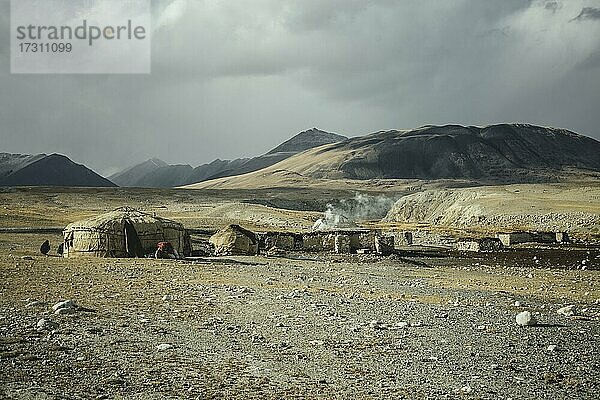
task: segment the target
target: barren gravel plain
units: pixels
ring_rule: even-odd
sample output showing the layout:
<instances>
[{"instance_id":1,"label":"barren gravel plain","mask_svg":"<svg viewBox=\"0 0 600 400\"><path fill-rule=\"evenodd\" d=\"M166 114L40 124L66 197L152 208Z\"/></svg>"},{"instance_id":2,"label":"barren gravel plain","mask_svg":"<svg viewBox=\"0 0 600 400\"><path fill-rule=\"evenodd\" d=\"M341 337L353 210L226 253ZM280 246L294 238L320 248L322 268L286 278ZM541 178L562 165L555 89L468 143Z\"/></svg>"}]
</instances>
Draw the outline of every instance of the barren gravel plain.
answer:
<instances>
[{"instance_id":1,"label":"barren gravel plain","mask_svg":"<svg viewBox=\"0 0 600 400\"><path fill-rule=\"evenodd\" d=\"M387 257L293 253L281 258L253 257L229 257L188 262L141 259L67 259L39 255L39 245L48 238L55 248L61 239L60 234L0 233L0 398L21 399L305 398L508 399L596 399L600 390L600 250L583 244L468 254L414 250ZM2 192L4 211L1 227L50 227L118 205L147 201L146 207L160 207L151 196L125 192L66 192ZM162 200L167 216L195 222L193 226L206 226L224 221L202 217L205 213L185 210L217 207L216 197L206 196L196 202L177 191ZM52 308L59 301L71 299L79 306L71 314L56 314ZM529 310L538 323L534 326L518 326L515 316ZM299 221L311 221L311 195L305 195L307 211L292 211ZM574 306L566 316L556 312L569 304ZM256 226L278 220L256 220ZM270 201L285 203L285 195Z\"/></svg>"}]
</instances>

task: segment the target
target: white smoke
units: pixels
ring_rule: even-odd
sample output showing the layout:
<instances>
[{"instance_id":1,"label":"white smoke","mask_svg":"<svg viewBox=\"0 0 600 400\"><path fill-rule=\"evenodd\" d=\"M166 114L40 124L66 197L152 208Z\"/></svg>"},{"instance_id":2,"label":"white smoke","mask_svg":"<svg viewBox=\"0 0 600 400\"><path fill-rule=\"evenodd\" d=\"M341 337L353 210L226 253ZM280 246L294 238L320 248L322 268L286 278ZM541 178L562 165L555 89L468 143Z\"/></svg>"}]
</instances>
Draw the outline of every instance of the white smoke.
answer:
<instances>
[{"instance_id":1,"label":"white smoke","mask_svg":"<svg viewBox=\"0 0 600 400\"><path fill-rule=\"evenodd\" d=\"M336 204L327 204L327 208L323 214L323 218L318 219L313 226L312 230L320 231L343 228L349 228L356 227L357 222L383 218L398 199L381 195L376 196L358 193L351 199L342 199Z\"/></svg>"}]
</instances>

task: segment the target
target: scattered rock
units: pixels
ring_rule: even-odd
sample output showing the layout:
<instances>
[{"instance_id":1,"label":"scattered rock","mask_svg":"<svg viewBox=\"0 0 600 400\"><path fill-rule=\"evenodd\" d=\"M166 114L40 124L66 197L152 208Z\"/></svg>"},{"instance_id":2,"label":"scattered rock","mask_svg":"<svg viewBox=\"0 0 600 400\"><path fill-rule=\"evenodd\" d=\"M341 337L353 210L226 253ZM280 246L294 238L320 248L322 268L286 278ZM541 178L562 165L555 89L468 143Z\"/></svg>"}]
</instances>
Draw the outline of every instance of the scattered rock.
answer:
<instances>
[{"instance_id":1,"label":"scattered rock","mask_svg":"<svg viewBox=\"0 0 600 400\"><path fill-rule=\"evenodd\" d=\"M73 300L67 300L56 303L52 308L55 313L59 310L62 309L77 309L78 307L75 301Z\"/></svg>"},{"instance_id":2,"label":"scattered rock","mask_svg":"<svg viewBox=\"0 0 600 400\"><path fill-rule=\"evenodd\" d=\"M264 343L266 340L264 336L256 333L251 336L251 342L255 344L258 343Z\"/></svg>"},{"instance_id":3,"label":"scattered rock","mask_svg":"<svg viewBox=\"0 0 600 400\"><path fill-rule=\"evenodd\" d=\"M64 315L73 314L77 312L77 309L75 308L60 308L55 311L55 315Z\"/></svg>"},{"instance_id":4,"label":"scattered rock","mask_svg":"<svg viewBox=\"0 0 600 400\"><path fill-rule=\"evenodd\" d=\"M518 325L523 326L533 326L537 324L537 322L534 316L528 311L523 311L516 315L516 321Z\"/></svg>"},{"instance_id":5,"label":"scattered rock","mask_svg":"<svg viewBox=\"0 0 600 400\"><path fill-rule=\"evenodd\" d=\"M22 255L21 260L26 260L31 261L35 259L31 256L23 256Z\"/></svg>"},{"instance_id":6,"label":"scattered rock","mask_svg":"<svg viewBox=\"0 0 600 400\"><path fill-rule=\"evenodd\" d=\"M576 314L575 305L568 305L557 310L557 313L564 316L569 317L570 317Z\"/></svg>"},{"instance_id":7,"label":"scattered rock","mask_svg":"<svg viewBox=\"0 0 600 400\"><path fill-rule=\"evenodd\" d=\"M521 302L519 301L515 301L514 304L515 307L521 307Z\"/></svg>"},{"instance_id":8,"label":"scattered rock","mask_svg":"<svg viewBox=\"0 0 600 400\"><path fill-rule=\"evenodd\" d=\"M166 343L164 343L159 345L155 348L159 351L164 351L172 349L174 346L170 344Z\"/></svg>"},{"instance_id":9,"label":"scattered rock","mask_svg":"<svg viewBox=\"0 0 600 400\"><path fill-rule=\"evenodd\" d=\"M552 352L553 352L557 349L557 345L552 344L547 347L547 351Z\"/></svg>"},{"instance_id":10,"label":"scattered rock","mask_svg":"<svg viewBox=\"0 0 600 400\"><path fill-rule=\"evenodd\" d=\"M43 318L38 321L36 325L36 329L39 331L52 331L57 330L59 326L56 322L46 319Z\"/></svg>"},{"instance_id":11,"label":"scattered rock","mask_svg":"<svg viewBox=\"0 0 600 400\"><path fill-rule=\"evenodd\" d=\"M468 385L464 385L460 390L460 392L467 394L469 394L473 392L473 389Z\"/></svg>"},{"instance_id":12,"label":"scattered rock","mask_svg":"<svg viewBox=\"0 0 600 400\"><path fill-rule=\"evenodd\" d=\"M374 320L370 321L369 325L372 329L381 330L387 329L387 325L377 320Z\"/></svg>"}]
</instances>

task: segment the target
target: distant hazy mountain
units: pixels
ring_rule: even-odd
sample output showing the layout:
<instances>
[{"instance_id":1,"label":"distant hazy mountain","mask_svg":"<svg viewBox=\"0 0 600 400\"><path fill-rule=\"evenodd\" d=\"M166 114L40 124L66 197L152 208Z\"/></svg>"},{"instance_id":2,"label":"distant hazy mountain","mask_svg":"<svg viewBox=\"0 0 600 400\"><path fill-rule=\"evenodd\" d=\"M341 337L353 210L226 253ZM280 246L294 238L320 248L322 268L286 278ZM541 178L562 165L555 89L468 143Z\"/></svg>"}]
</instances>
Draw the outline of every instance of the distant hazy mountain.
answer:
<instances>
[{"instance_id":1,"label":"distant hazy mountain","mask_svg":"<svg viewBox=\"0 0 600 400\"><path fill-rule=\"evenodd\" d=\"M346 137L312 128L306 131L301 132L265 154L257 157L231 160L216 160L210 163L201 165L195 168L188 165L170 165L159 159L152 159L131 167L110 177L111 180L120 186L139 187L169 187L180 186L217 178L238 175L262 169L308 149L326 144L336 143L347 139Z\"/></svg>"},{"instance_id":2,"label":"distant hazy mountain","mask_svg":"<svg viewBox=\"0 0 600 400\"><path fill-rule=\"evenodd\" d=\"M181 184L181 182L185 182L193 171L193 168L189 165L167 165L156 169L150 173L145 175L137 181L136 187L156 187L165 188L177 186Z\"/></svg>"},{"instance_id":3,"label":"distant hazy mountain","mask_svg":"<svg viewBox=\"0 0 600 400\"><path fill-rule=\"evenodd\" d=\"M165 162L157 158L153 158L142 163L135 165L115 174L108 177L110 180L120 186L128 186L130 182L137 182L142 179L147 175L155 171L159 168L168 166L169 165Z\"/></svg>"},{"instance_id":4,"label":"distant hazy mountain","mask_svg":"<svg viewBox=\"0 0 600 400\"><path fill-rule=\"evenodd\" d=\"M358 180L375 179L462 179L495 182L526 182L551 181L557 179L565 168L600 172L600 141L563 129L547 128L525 124L500 124L483 127L451 125L441 126L426 126L412 130L397 130L383 131L306 151L259 171L222 180L205 182L191 187L233 188L240 187L268 187L283 179L282 173L314 179L354 179Z\"/></svg>"},{"instance_id":5,"label":"distant hazy mountain","mask_svg":"<svg viewBox=\"0 0 600 400\"><path fill-rule=\"evenodd\" d=\"M31 155L18 154L4 153L0 153L0 180L9 175L46 156L45 154Z\"/></svg>"},{"instance_id":6,"label":"distant hazy mountain","mask_svg":"<svg viewBox=\"0 0 600 400\"><path fill-rule=\"evenodd\" d=\"M218 159L213 161L213 162L201 165L195 168L191 175L187 177L186 182L198 182L213 178L214 177L227 171L233 171L237 169L249 160L248 158L241 158L233 160L222 160Z\"/></svg>"},{"instance_id":7,"label":"distant hazy mountain","mask_svg":"<svg viewBox=\"0 0 600 400\"><path fill-rule=\"evenodd\" d=\"M96 187L111 187L116 185L83 165L75 163L65 156L57 154L45 155L46 154L30 155L0 153L0 186L73 186Z\"/></svg>"},{"instance_id":8,"label":"distant hazy mountain","mask_svg":"<svg viewBox=\"0 0 600 400\"><path fill-rule=\"evenodd\" d=\"M113 175L108 178L119 186L142 187L149 187L164 188L176 186L182 182L186 181L187 177L193 172L193 168L189 165L170 165L160 159L152 158L142 163L135 165Z\"/></svg>"}]
</instances>

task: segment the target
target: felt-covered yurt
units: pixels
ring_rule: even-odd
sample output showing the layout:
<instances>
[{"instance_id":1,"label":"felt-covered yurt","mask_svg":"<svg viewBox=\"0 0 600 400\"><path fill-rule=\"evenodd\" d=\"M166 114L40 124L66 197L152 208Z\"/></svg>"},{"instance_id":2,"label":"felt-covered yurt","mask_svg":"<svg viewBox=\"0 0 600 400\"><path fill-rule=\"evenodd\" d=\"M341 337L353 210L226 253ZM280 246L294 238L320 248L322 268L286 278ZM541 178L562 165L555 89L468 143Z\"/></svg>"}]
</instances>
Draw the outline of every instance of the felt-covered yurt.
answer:
<instances>
[{"instance_id":1,"label":"felt-covered yurt","mask_svg":"<svg viewBox=\"0 0 600 400\"><path fill-rule=\"evenodd\" d=\"M152 215L127 207L123 207L107 213L69 224L63 231L63 257L89 256L96 257L142 257L147 254L154 253L159 242L170 242L180 256L187 256L191 254L191 245L190 236L181 223Z\"/></svg>"}]
</instances>

